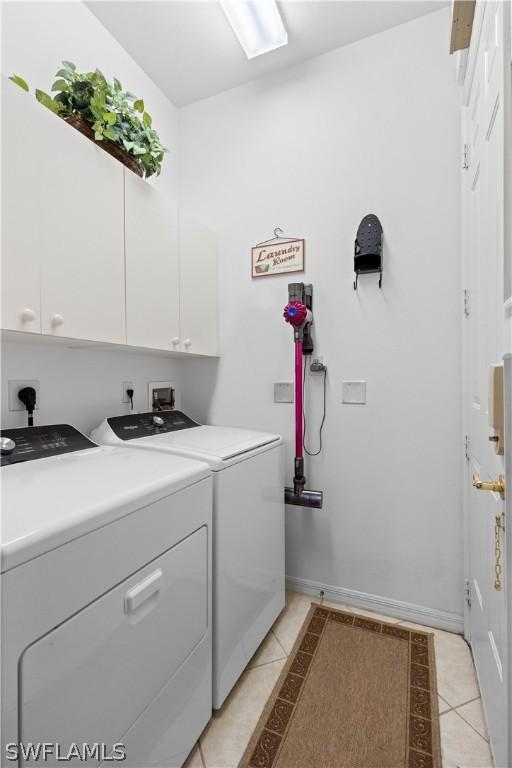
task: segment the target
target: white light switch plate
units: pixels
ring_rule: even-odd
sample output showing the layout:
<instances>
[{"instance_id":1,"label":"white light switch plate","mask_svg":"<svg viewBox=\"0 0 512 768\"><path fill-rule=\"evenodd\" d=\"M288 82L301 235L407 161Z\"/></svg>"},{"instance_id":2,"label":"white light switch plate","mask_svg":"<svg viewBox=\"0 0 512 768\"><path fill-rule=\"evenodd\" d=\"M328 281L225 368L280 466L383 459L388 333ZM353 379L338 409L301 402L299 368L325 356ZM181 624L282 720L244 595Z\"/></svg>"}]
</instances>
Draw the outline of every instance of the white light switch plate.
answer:
<instances>
[{"instance_id":1,"label":"white light switch plate","mask_svg":"<svg viewBox=\"0 0 512 768\"><path fill-rule=\"evenodd\" d=\"M366 404L366 381L343 381L342 386L342 402L346 404Z\"/></svg>"},{"instance_id":2,"label":"white light switch plate","mask_svg":"<svg viewBox=\"0 0 512 768\"><path fill-rule=\"evenodd\" d=\"M274 385L274 403L294 403L294 390L293 383L285 382L275 382Z\"/></svg>"}]
</instances>

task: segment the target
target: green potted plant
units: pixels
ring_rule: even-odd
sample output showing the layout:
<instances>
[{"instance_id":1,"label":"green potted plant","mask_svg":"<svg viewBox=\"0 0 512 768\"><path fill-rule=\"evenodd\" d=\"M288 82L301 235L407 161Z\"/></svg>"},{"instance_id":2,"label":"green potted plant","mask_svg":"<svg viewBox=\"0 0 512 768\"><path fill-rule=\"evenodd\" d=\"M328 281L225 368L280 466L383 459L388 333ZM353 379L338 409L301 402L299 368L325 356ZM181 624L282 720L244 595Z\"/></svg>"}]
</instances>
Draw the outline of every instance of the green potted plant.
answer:
<instances>
[{"instance_id":1,"label":"green potted plant","mask_svg":"<svg viewBox=\"0 0 512 768\"><path fill-rule=\"evenodd\" d=\"M158 133L152 126L152 118L145 108L143 100L124 90L116 77L111 84L98 68L94 72L78 73L73 62L63 61L51 89L53 96L39 89L34 90L37 100L101 147L138 175L146 178L154 174L159 175L164 156L168 150L162 146ZM9 78L25 90L29 90L27 83L18 74Z\"/></svg>"}]
</instances>

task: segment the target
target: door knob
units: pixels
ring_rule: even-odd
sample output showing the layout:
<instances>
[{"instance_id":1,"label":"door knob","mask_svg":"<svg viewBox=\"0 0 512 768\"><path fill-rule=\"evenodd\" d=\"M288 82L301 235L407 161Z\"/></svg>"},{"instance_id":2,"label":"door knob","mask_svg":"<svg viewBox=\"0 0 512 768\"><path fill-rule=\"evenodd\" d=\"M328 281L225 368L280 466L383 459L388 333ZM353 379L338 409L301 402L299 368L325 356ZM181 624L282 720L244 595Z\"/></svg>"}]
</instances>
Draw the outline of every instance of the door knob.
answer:
<instances>
[{"instance_id":1,"label":"door knob","mask_svg":"<svg viewBox=\"0 0 512 768\"><path fill-rule=\"evenodd\" d=\"M35 320L35 313L32 309L26 308L21 313L21 320L25 322L30 322Z\"/></svg>"},{"instance_id":2,"label":"door knob","mask_svg":"<svg viewBox=\"0 0 512 768\"><path fill-rule=\"evenodd\" d=\"M481 490L494 492L498 493L503 500L505 497L505 479L504 475L499 475L497 480L488 482L481 480L478 474L473 474L473 485L476 489Z\"/></svg>"},{"instance_id":3,"label":"door knob","mask_svg":"<svg viewBox=\"0 0 512 768\"><path fill-rule=\"evenodd\" d=\"M63 325L64 321L64 320L63 316L59 314L56 314L52 316L52 320L51 321L53 326L58 327Z\"/></svg>"}]
</instances>

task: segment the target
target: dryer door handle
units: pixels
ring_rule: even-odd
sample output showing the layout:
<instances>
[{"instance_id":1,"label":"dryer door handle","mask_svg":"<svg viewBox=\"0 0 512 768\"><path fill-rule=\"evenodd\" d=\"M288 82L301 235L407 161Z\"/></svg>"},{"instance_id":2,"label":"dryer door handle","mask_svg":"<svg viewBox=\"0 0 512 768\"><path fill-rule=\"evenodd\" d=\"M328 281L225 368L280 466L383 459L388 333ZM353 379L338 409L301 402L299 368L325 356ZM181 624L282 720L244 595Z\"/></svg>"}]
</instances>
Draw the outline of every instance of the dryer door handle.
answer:
<instances>
[{"instance_id":1,"label":"dryer door handle","mask_svg":"<svg viewBox=\"0 0 512 768\"><path fill-rule=\"evenodd\" d=\"M157 569L146 577L138 584L126 592L125 597L125 613L132 613L153 595L158 592L161 586L163 575L161 569Z\"/></svg>"}]
</instances>

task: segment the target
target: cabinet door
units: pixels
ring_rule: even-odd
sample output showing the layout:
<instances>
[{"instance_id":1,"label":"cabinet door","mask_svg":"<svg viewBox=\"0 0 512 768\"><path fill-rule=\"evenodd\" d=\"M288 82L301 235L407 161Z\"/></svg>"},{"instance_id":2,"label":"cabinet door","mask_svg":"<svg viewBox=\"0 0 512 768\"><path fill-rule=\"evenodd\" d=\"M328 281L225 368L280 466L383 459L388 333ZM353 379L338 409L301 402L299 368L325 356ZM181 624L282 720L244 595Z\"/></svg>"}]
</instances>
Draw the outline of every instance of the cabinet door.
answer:
<instances>
[{"instance_id":1,"label":"cabinet door","mask_svg":"<svg viewBox=\"0 0 512 768\"><path fill-rule=\"evenodd\" d=\"M218 241L216 235L186 212L180 210L179 216L180 266L180 294L182 351L196 354L215 356L219 354L218 328L218 287L217 264Z\"/></svg>"},{"instance_id":2,"label":"cabinet door","mask_svg":"<svg viewBox=\"0 0 512 768\"><path fill-rule=\"evenodd\" d=\"M42 261L41 309L43 333L67 337L117 343L125 343L124 236L123 166L81 134L38 104L33 107L46 113L52 129L41 149L40 171L45 185L44 195L39 202L45 219L45 227L41 239Z\"/></svg>"},{"instance_id":3,"label":"cabinet door","mask_svg":"<svg viewBox=\"0 0 512 768\"><path fill-rule=\"evenodd\" d=\"M179 275L177 229L177 210L172 200L146 182L126 170L125 175L125 228L127 343L131 345L170 350L179 350Z\"/></svg>"},{"instance_id":4,"label":"cabinet door","mask_svg":"<svg viewBox=\"0 0 512 768\"><path fill-rule=\"evenodd\" d=\"M8 329L41 332L40 301L40 281L41 233L45 225L40 204L41 199L45 192L45 184L40 173L39 160L48 136L48 121L37 112L42 112L42 107L33 104L33 97L2 77L2 297L2 327Z\"/></svg>"}]
</instances>

